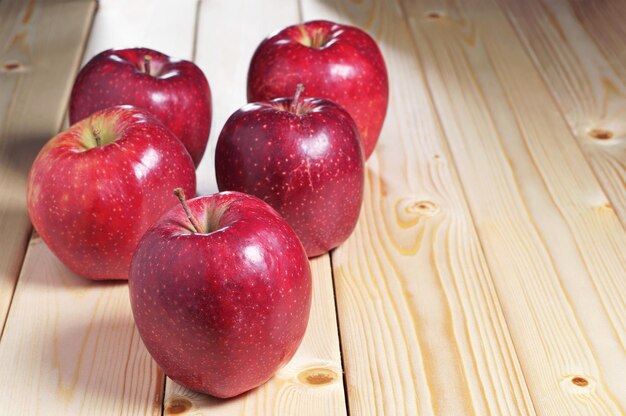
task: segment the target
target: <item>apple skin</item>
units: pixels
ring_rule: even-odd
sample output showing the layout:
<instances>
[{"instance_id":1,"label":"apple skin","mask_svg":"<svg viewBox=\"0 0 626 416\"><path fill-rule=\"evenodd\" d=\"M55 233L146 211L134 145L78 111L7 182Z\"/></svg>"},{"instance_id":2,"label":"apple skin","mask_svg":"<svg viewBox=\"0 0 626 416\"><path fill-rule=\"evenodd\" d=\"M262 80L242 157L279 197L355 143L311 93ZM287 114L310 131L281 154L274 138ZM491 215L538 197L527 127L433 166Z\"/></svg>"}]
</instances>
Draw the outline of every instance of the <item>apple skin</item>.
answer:
<instances>
[{"instance_id":1,"label":"apple skin","mask_svg":"<svg viewBox=\"0 0 626 416\"><path fill-rule=\"evenodd\" d=\"M189 152L196 167L200 163L206 148L210 131L212 115L211 91L207 80L200 68L191 62L172 58L157 51L145 48L112 49L101 52L90 60L80 71L72 89L69 112L70 123L73 124L95 112L112 106L128 104L147 110L155 116L181 140ZM150 56L149 73L145 73L145 56Z\"/></svg>"},{"instance_id":2,"label":"apple skin","mask_svg":"<svg viewBox=\"0 0 626 416\"><path fill-rule=\"evenodd\" d=\"M142 238L132 261L129 283L132 310L138 330L150 354L169 377L190 389L222 398L232 397L263 384L283 365L291 359L302 340L307 326L311 303L311 271L305 252L295 233L283 218L264 202L252 196L235 192L226 192L187 200L190 211L205 227L202 233L195 233L182 207L176 207L167 212Z\"/></svg>"},{"instance_id":3,"label":"apple skin","mask_svg":"<svg viewBox=\"0 0 626 416\"><path fill-rule=\"evenodd\" d=\"M355 27L319 20L288 27L266 38L257 48L252 58L248 72L247 93L249 102L265 101L276 98L291 96L297 84L302 83L306 88L304 92L306 97L317 97L330 99L345 108L350 114L358 127L364 147L365 159L369 158L377 142L387 112L389 88L387 71L383 57L375 41L365 32Z\"/></svg>"},{"instance_id":4,"label":"apple skin","mask_svg":"<svg viewBox=\"0 0 626 416\"><path fill-rule=\"evenodd\" d=\"M172 194L172 188L181 187L190 195L194 194L196 185L195 170L190 156L180 141L159 121L143 110L127 106L118 106L98 112L76 124L53 138L43 147L33 164L28 177L27 202L31 220L36 230L49 247L64 264L80 276L96 280L127 279L130 262L136 246L144 232L168 209L178 202ZM97 129L104 140L101 146L96 146L93 134Z\"/></svg>"},{"instance_id":5,"label":"apple skin","mask_svg":"<svg viewBox=\"0 0 626 416\"><path fill-rule=\"evenodd\" d=\"M347 239L352 232L358 219L363 196L364 180L364 163L362 146L356 126L348 113L342 108L329 100L309 98L300 102L301 114L296 114L290 111L292 99L284 98L265 102L248 104L233 114L227 121L220 134L216 148L215 162L217 183L220 191L240 191L259 197L276 209L292 226L302 242L309 257L318 256L337 246Z\"/></svg>"}]
</instances>

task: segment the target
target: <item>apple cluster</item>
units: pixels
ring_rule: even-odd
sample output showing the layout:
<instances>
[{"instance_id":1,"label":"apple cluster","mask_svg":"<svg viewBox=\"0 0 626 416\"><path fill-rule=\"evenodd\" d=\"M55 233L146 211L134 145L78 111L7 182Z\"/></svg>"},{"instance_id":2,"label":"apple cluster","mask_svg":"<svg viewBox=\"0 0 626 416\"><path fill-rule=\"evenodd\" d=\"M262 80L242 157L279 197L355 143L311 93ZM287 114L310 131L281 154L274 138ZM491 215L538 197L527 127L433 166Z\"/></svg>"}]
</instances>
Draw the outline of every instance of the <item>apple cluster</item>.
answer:
<instances>
[{"instance_id":1,"label":"apple cluster","mask_svg":"<svg viewBox=\"0 0 626 416\"><path fill-rule=\"evenodd\" d=\"M73 86L69 109L71 127L51 139L38 154L28 177L27 200L31 220L38 233L59 259L78 275L95 280L128 279L131 304L136 324L146 348L169 377L192 389L222 398L235 396L264 383L294 355L306 331L311 302L311 273L308 259L337 247L353 232L363 199L365 161L373 151L386 114L389 84L384 60L374 40L359 28L319 20L287 27L262 41L253 55L248 74L247 103L226 121L216 144L215 167L219 193L186 200L196 192L196 169L207 147L212 117L211 91L206 77L194 63L176 59L147 48L107 50L97 55L82 68Z\"/></svg>"}]
</instances>

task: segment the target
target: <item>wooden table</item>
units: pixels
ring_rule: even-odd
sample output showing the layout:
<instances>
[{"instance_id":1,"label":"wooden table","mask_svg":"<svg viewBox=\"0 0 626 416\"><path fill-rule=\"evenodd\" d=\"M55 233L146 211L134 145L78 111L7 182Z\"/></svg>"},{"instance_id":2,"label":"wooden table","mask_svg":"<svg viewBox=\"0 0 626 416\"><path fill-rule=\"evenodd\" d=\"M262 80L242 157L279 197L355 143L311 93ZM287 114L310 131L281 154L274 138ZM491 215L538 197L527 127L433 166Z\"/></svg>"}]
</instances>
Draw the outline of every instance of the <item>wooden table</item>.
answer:
<instances>
[{"instance_id":1,"label":"wooden table","mask_svg":"<svg viewBox=\"0 0 626 416\"><path fill-rule=\"evenodd\" d=\"M626 126L626 1L538 0L418 0L257 0L245 2L222 0L102 0L98 7L94 0L0 0L0 326L0 415L139 415L143 414L270 415L340 414L435 415L619 415L626 410ZM126 283L90 283L67 271L31 229L25 205L25 178L38 148L62 127L70 89L79 65L108 47L145 46L197 62L212 84L215 111L209 149L198 171L200 194L216 191L212 161L216 138L226 118L245 102L246 69L254 48L266 34L295 22L322 18L361 26L379 41L390 74L390 107L378 147L367 165L365 202L356 231L340 248L311 262L314 273L314 304L308 333L295 358L266 385L228 402L188 391L165 377L148 355L133 325Z\"/></svg>"}]
</instances>

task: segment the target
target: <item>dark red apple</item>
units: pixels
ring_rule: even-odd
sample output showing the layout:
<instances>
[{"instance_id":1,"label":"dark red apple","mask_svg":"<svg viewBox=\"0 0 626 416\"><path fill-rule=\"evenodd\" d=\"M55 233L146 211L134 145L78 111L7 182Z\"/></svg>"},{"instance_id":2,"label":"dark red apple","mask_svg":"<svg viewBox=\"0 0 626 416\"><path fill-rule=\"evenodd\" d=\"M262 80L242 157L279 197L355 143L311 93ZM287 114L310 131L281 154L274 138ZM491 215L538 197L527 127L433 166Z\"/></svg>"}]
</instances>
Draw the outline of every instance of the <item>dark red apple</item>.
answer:
<instances>
[{"instance_id":1,"label":"dark red apple","mask_svg":"<svg viewBox=\"0 0 626 416\"><path fill-rule=\"evenodd\" d=\"M252 196L231 192L195 198L185 203L183 193L177 192L184 206L171 209L147 232L139 244L131 266L129 285L132 309L138 330L150 354L169 377L188 388L222 398L235 396L263 384L293 356L303 337L308 322L311 300L311 273L305 252L295 233L283 218L264 202Z\"/></svg>"},{"instance_id":2,"label":"dark red apple","mask_svg":"<svg viewBox=\"0 0 626 416\"><path fill-rule=\"evenodd\" d=\"M190 195L195 192L196 182L193 162L183 145L162 123L143 110L127 106L118 106L98 112L76 124L53 138L43 147L33 164L28 179L27 202L32 223L44 241L63 263L79 275L92 279L127 279L130 262L137 244L145 231L168 209L177 202L171 191L173 187L183 187Z\"/></svg>"},{"instance_id":3,"label":"dark red apple","mask_svg":"<svg viewBox=\"0 0 626 416\"><path fill-rule=\"evenodd\" d=\"M230 190L248 193L259 197L276 209L293 227L303 244L309 257L320 255L342 243L352 233L358 218L363 197L364 177L364 161L361 143L355 123L345 110L329 100L310 98L299 101L299 90L294 99L285 98L245 105L228 119L219 137L216 149L215 163L218 188L222 191Z\"/></svg>"},{"instance_id":4,"label":"dark red apple","mask_svg":"<svg viewBox=\"0 0 626 416\"><path fill-rule=\"evenodd\" d=\"M248 76L248 101L264 101L275 98L291 96L297 84L302 83L306 86L306 97L318 97L330 99L345 108L356 122L363 142L366 160L371 155L378 139L385 117L388 103L388 75L383 57L375 41L365 32L355 27L337 24L327 21L312 21L288 27L265 39L257 48L251 61Z\"/></svg>"},{"instance_id":5,"label":"dark red apple","mask_svg":"<svg viewBox=\"0 0 626 416\"><path fill-rule=\"evenodd\" d=\"M208 82L203 73L194 63L169 57L157 51L145 48L113 49L104 51L92 58L80 71L74 84L71 96L69 114L71 123L73 124L95 112L111 106L127 104L146 109L163 122L183 143L197 166L202 158L208 141L212 118L211 94Z\"/></svg>"}]
</instances>

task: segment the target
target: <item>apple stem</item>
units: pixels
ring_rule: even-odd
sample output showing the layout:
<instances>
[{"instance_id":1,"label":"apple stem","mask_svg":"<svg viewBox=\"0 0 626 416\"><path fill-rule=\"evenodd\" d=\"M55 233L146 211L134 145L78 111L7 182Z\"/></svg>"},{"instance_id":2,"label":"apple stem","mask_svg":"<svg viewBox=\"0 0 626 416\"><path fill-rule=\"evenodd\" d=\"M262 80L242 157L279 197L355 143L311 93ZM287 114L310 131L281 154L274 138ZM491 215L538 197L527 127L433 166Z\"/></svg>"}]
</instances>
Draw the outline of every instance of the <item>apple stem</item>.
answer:
<instances>
[{"instance_id":1,"label":"apple stem","mask_svg":"<svg viewBox=\"0 0 626 416\"><path fill-rule=\"evenodd\" d=\"M317 31L313 34L312 41L312 47L318 49L321 47L324 40L324 35L320 32L322 31Z\"/></svg>"},{"instance_id":2,"label":"apple stem","mask_svg":"<svg viewBox=\"0 0 626 416\"><path fill-rule=\"evenodd\" d=\"M96 146L100 147L102 144L102 140L100 135L100 131L98 129L94 129L93 132L92 131L96 144Z\"/></svg>"},{"instance_id":3,"label":"apple stem","mask_svg":"<svg viewBox=\"0 0 626 416\"><path fill-rule=\"evenodd\" d=\"M187 203L184 191L182 188L175 188L174 193L180 202L193 228L196 233L202 233L202 228L197 219L193 215Z\"/></svg>"},{"instance_id":4,"label":"apple stem","mask_svg":"<svg viewBox=\"0 0 626 416\"><path fill-rule=\"evenodd\" d=\"M145 55L144 58L144 72L149 75L151 74L150 61L151 63L152 57L149 55Z\"/></svg>"},{"instance_id":5,"label":"apple stem","mask_svg":"<svg viewBox=\"0 0 626 416\"><path fill-rule=\"evenodd\" d=\"M297 84L297 85L293 99L291 103L290 111L295 114L299 116L300 104L300 96L304 89L304 85L301 83Z\"/></svg>"}]
</instances>

